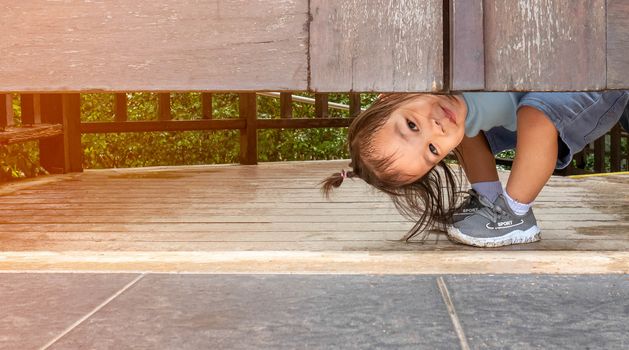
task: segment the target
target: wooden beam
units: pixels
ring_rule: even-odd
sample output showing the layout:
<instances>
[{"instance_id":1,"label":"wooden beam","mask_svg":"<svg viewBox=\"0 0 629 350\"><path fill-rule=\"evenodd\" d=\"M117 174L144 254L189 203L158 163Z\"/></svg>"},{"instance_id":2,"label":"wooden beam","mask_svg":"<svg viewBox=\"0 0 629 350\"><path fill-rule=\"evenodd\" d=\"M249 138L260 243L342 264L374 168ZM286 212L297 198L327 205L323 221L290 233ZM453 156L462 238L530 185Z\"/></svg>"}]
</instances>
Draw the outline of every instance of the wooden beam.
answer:
<instances>
[{"instance_id":1,"label":"wooden beam","mask_svg":"<svg viewBox=\"0 0 629 350\"><path fill-rule=\"evenodd\" d=\"M607 0L607 82L607 87L611 89L629 89L629 2L625 0Z\"/></svg>"},{"instance_id":2,"label":"wooden beam","mask_svg":"<svg viewBox=\"0 0 629 350\"><path fill-rule=\"evenodd\" d=\"M253 165L257 164L257 97L255 93L241 93L239 96L239 109L240 119L246 122L245 129L241 129L240 134L240 163L246 165Z\"/></svg>"},{"instance_id":3,"label":"wooden beam","mask_svg":"<svg viewBox=\"0 0 629 350\"><path fill-rule=\"evenodd\" d=\"M258 129L284 129L321 128L344 127L348 127L352 119L346 118L325 118L321 119L315 118L300 118L298 119L261 119L257 121Z\"/></svg>"},{"instance_id":4,"label":"wooden beam","mask_svg":"<svg viewBox=\"0 0 629 350\"><path fill-rule=\"evenodd\" d=\"M212 120L193 120L149 121L106 122L89 122L81 123L81 133L109 133L132 132L172 131L214 130L244 129L246 125L246 121L241 119L216 119Z\"/></svg>"},{"instance_id":5,"label":"wooden beam","mask_svg":"<svg viewBox=\"0 0 629 350\"><path fill-rule=\"evenodd\" d=\"M311 0L310 47L311 84L310 89L316 92L409 91L440 91L444 89L443 64L443 0L374 0L370 1L358 0L335 1L321 0Z\"/></svg>"},{"instance_id":6,"label":"wooden beam","mask_svg":"<svg viewBox=\"0 0 629 350\"><path fill-rule=\"evenodd\" d=\"M605 55L606 45L605 0L532 0L526 1L484 0L483 7L484 14L485 88L489 90L530 90L547 91L599 90L606 88L606 64Z\"/></svg>"},{"instance_id":7,"label":"wooden beam","mask_svg":"<svg viewBox=\"0 0 629 350\"><path fill-rule=\"evenodd\" d=\"M450 0L450 10L449 14L450 24L450 47L449 51L450 57L450 89L455 91L468 90L482 90L485 86L484 26L483 25L483 0Z\"/></svg>"},{"instance_id":8,"label":"wooden beam","mask_svg":"<svg viewBox=\"0 0 629 350\"><path fill-rule=\"evenodd\" d=\"M2 72L0 91L95 92L150 91L253 91L263 89L292 90L306 90L308 78L308 0L258 0L254 2L237 0L207 1L175 0L60 1L19 0L0 11L0 29L4 48L0 57Z\"/></svg>"}]
</instances>

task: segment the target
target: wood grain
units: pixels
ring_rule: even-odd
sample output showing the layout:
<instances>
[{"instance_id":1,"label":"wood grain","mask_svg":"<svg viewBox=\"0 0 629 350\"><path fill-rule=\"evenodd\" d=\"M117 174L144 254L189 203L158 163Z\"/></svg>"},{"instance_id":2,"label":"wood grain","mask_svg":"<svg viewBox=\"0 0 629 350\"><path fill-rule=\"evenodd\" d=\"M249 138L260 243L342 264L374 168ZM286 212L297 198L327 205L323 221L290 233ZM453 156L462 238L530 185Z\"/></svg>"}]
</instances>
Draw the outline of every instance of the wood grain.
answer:
<instances>
[{"instance_id":1,"label":"wood grain","mask_svg":"<svg viewBox=\"0 0 629 350\"><path fill-rule=\"evenodd\" d=\"M296 252L306 254L313 252L367 252L376 256L386 253L412 260L399 252L468 252L470 258L496 252L524 251L543 257L545 253L596 253L602 251L626 252L629 248L629 177L620 175L579 179L552 177L533 206L543 235L540 243L486 250L450 243L442 232L432 232L425 243L399 241L413 223L399 214L386 196L372 191L361 180L345 181L328 202L320 193L319 182L325 177L347 166L347 160L331 161L264 163L254 166L230 165L89 170L79 174L52 176L20 183L0 186L0 210L4 213L0 221L0 259L6 268L25 265L6 263L1 252L24 252L24 256L60 252L76 251L80 254L119 252L123 261L139 251L158 256L164 252L189 252L202 256L211 256L211 252L229 252L234 256L243 251L258 252L262 262L266 251ZM87 264L93 268L109 266L104 261ZM500 171L501 180L505 181L509 174ZM296 261L288 259L277 264L291 264Z\"/></svg>"},{"instance_id":2,"label":"wood grain","mask_svg":"<svg viewBox=\"0 0 629 350\"><path fill-rule=\"evenodd\" d=\"M605 53L606 47L605 0L585 0L581 1L565 0L532 0L528 1L510 0L484 0L486 85L487 90L598 90L606 88L606 70Z\"/></svg>"},{"instance_id":3,"label":"wood grain","mask_svg":"<svg viewBox=\"0 0 629 350\"><path fill-rule=\"evenodd\" d=\"M34 140L38 140L42 138L57 136L63 134L63 128L61 124L40 124L35 126L23 127L14 127L6 128L4 131L0 132L0 145L19 143Z\"/></svg>"},{"instance_id":4,"label":"wood grain","mask_svg":"<svg viewBox=\"0 0 629 350\"><path fill-rule=\"evenodd\" d=\"M451 0L450 11L450 89L455 91L464 90L481 90L485 88L484 37L483 14L483 0Z\"/></svg>"},{"instance_id":5,"label":"wood grain","mask_svg":"<svg viewBox=\"0 0 629 350\"><path fill-rule=\"evenodd\" d=\"M311 89L318 92L351 91L357 92L366 91L438 91L444 89L443 64L443 41L442 0L353 0L341 1L311 0L312 21L310 25L310 39Z\"/></svg>"},{"instance_id":6,"label":"wood grain","mask_svg":"<svg viewBox=\"0 0 629 350\"><path fill-rule=\"evenodd\" d=\"M0 59L0 91L140 91L247 90L273 89L284 90L307 90L307 44L308 0L277 1L273 0L195 0L129 1L123 0L101 1L53 1L23 0L4 7L0 13L0 30L3 34Z\"/></svg>"},{"instance_id":7,"label":"wood grain","mask_svg":"<svg viewBox=\"0 0 629 350\"><path fill-rule=\"evenodd\" d=\"M607 87L611 89L629 89L629 2L625 0L607 0Z\"/></svg>"}]
</instances>

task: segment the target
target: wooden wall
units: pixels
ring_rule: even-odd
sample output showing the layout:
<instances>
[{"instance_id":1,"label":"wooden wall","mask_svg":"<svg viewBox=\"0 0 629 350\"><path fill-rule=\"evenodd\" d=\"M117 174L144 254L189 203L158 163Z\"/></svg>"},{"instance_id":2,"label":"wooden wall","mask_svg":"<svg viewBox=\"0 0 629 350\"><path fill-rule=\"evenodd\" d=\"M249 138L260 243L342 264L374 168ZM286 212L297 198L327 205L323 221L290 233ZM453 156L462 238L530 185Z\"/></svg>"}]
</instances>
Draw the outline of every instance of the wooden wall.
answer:
<instances>
[{"instance_id":1,"label":"wooden wall","mask_svg":"<svg viewBox=\"0 0 629 350\"><path fill-rule=\"evenodd\" d=\"M443 64L443 0L351 0L343 1L311 0L312 21L310 28L311 89L318 91L438 91L444 89Z\"/></svg>"},{"instance_id":2,"label":"wooden wall","mask_svg":"<svg viewBox=\"0 0 629 350\"><path fill-rule=\"evenodd\" d=\"M0 92L135 91L203 91L308 90L320 92L348 91L538 90L590 90L629 88L629 3L625 0L210 0L110 0L106 1L22 0L0 5Z\"/></svg>"},{"instance_id":3,"label":"wooden wall","mask_svg":"<svg viewBox=\"0 0 629 350\"><path fill-rule=\"evenodd\" d=\"M35 0L18 0L0 5L0 90L7 91L161 90L165 91L188 90L307 90L308 70L308 0L120 0L94 1L65 0L57 1Z\"/></svg>"}]
</instances>

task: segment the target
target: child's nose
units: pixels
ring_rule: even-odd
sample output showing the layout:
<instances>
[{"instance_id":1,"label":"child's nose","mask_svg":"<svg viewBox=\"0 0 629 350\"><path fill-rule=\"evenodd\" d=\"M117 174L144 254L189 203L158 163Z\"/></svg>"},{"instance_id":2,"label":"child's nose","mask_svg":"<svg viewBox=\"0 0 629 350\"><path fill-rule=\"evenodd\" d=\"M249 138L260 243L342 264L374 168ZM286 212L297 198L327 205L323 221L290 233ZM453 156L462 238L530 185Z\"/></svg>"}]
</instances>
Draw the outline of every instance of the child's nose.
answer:
<instances>
[{"instance_id":1,"label":"child's nose","mask_svg":"<svg viewBox=\"0 0 629 350\"><path fill-rule=\"evenodd\" d=\"M436 119L433 119L432 122L433 127L432 130L435 135L441 135L445 134L445 132L443 128L443 126L440 120Z\"/></svg>"}]
</instances>

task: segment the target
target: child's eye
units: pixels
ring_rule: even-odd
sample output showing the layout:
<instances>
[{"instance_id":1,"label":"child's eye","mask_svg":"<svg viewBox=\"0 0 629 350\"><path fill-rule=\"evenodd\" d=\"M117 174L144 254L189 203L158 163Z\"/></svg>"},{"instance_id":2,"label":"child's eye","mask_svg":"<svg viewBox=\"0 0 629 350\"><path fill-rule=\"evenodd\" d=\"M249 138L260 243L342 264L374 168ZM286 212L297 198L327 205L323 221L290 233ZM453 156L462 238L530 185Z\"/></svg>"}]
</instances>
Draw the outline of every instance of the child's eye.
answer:
<instances>
[{"instance_id":1,"label":"child's eye","mask_svg":"<svg viewBox=\"0 0 629 350\"><path fill-rule=\"evenodd\" d=\"M429 144L429 149L431 153L438 156L439 154L436 148L433 144Z\"/></svg>"},{"instance_id":2,"label":"child's eye","mask_svg":"<svg viewBox=\"0 0 629 350\"><path fill-rule=\"evenodd\" d=\"M418 131L417 125L413 122L407 119L406 121L409 128L414 131Z\"/></svg>"}]
</instances>

